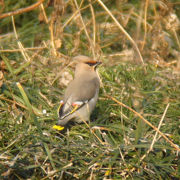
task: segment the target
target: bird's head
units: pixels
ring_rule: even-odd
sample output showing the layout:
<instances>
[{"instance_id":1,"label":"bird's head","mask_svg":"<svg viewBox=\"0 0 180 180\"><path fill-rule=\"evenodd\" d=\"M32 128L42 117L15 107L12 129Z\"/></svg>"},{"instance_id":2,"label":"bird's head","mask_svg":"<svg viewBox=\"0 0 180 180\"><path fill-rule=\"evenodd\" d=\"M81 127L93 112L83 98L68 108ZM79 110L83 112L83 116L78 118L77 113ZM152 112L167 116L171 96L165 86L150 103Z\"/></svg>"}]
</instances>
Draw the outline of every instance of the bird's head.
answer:
<instances>
[{"instance_id":1,"label":"bird's head","mask_svg":"<svg viewBox=\"0 0 180 180\"><path fill-rule=\"evenodd\" d=\"M77 56L73 58L73 62L76 64L76 68L75 73L81 71L89 71L93 72L91 71L96 71L96 69L98 66L99 65L103 62L95 60L94 60L91 58L86 56L80 55L78 56Z\"/></svg>"}]
</instances>

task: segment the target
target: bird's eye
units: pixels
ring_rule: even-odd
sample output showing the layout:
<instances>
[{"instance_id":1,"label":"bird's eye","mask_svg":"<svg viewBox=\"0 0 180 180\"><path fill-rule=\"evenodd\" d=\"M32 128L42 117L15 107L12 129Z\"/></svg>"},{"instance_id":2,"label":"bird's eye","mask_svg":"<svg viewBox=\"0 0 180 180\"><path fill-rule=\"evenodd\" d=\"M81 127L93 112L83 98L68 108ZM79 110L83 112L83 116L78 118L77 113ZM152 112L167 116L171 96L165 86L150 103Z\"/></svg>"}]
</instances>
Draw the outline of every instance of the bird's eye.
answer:
<instances>
[{"instance_id":1,"label":"bird's eye","mask_svg":"<svg viewBox=\"0 0 180 180\"><path fill-rule=\"evenodd\" d=\"M97 62L92 60L91 61L87 61L86 64L88 64L90 66L95 66Z\"/></svg>"},{"instance_id":2,"label":"bird's eye","mask_svg":"<svg viewBox=\"0 0 180 180\"><path fill-rule=\"evenodd\" d=\"M90 66L94 66L95 64L96 63L86 62L86 64L88 64Z\"/></svg>"}]
</instances>

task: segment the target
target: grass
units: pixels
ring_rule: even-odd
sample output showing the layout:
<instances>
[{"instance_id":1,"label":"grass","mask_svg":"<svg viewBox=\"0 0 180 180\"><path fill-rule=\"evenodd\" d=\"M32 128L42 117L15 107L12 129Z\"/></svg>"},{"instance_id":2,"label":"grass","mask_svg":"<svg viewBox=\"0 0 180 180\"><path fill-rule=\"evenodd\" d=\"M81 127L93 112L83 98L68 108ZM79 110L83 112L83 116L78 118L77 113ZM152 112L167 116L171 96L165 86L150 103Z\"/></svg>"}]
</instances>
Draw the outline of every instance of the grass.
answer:
<instances>
[{"instance_id":1,"label":"grass","mask_svg":"<svg viewBox=\"0 0 180 180\"><path fill-rule=\"evenodd\" d=\"M4 89L0 97L2 106L1 107L1 175L6 172L10 177L33 178L44 177L49 176L54 177L62 175L65 178L74 178L85 179L91 176L112 178L115 179L122 177L131 178L152 178L156 174L158 178L167 178L178 177L178 158L175 150L163 138L159 137L153 148L153 151L148 154L142 162L140 160L149 148L155 133L149 126L144 123L128 110L119 106L114 102L107 98L106 94L110 95L121 101L127 105L139 110L144 117L157 127L167 103L166 99L168 96L170 105L160 130L166 134L174 143L178 143L180 139L178 131L178 125L180 115L178 110L180 103L178 96L174 99L175 93L179 94L179 88L175 89L174 83L167 78L166 83L169 85L163 86L156 78L160 76L155 67L147 66L147 76L142 79L143 69L135 65L123 64L108 69L101 67L100 72L104 88L101 89L100 98L95 111L92 116L92 122L89 123L90 128L84 124L71 126L70 129L62 134L52 129L57 120L56 109L60 98L57 92L57 88L49 84L44 80L40 83L38 77L34 76L37 82L31 78L31 72L23 71L26 75L22 83L26 95L22 94L23 90L18 88L16 84L6 82ZM47 113L37 115L35 112L41 113L45 109ZM6 80L11 75L7 72ZM174 91L168 91L169 88L174 88ZM33 74L38 73L38 68ZM48 89L43 85L48 84ZM40 97L40 92L45 96ZM120 78L116 80L117 74ZM27 94L29 100L25 99ZM51 107L47 102L53 104ZM59 87L58 91L62 91ZM33 114L32 109L35 109ZM134 106L139 105L140 107Z\"/></svg>"},{"instance_id":2,"label":"grass","mask_svg":"<svg viewBox=\"0 0 180 180\"><path fill-rule=\"evenodd\" d=\"M61 38L54 32L55 48L53 48L49 25L38 21L37 17L38 11L32 12L30 17L27 13L15 16L15 26L19 40L24 47L30 47L35 49L26 49L23 54L31 60L26 61L14 35L11 17L3 19L3 27L0 27L3 35L1 39L0 100L0 179L151 179L179 179L180 175L178 149L174 147L158 133L154 145L152 143L157 131L144 122L141 116L150 122L156 128L162 119L160 130L173 144L178 146L180 141L179 123L180 115L180 90L178 66L178 40L174 35L178 32L165 29L162 13L166 10L162 8L158 15L154 15L153 3L155 3L157 9L162 7L154 2L148 5L149 11L147 23L147 41L142 52L146 66L132 62L134 51L118 29L100 6L94 2L93 6L98 23L96 31L96 48L92 49L85 34L81 28L81 21L72 21L65 27ZM99 100L88 124L75 124L71 125L63 131L59 132L52 128L57 121L57 109L64 92L65 86L63 82L72 78L73 68L68 65L70 56L78 54L93 55L93 51L103 61L103 65L98 69L102 82ZM132 12L132 5L129 1L121 9L125 18L130 17L126 29L132 31L132 25L139 32L136 26L138 19L138 9L142 5L137 3ZM68 2L65 7L65 12L62 16L62 24L66 23L73 13L76 6L72 3ZM162 30L172 34L170 39L173 43L167 47L164 40L159 37L163 35ZM87 24L93 12L83 10L83 19ZM114 3L111 10L115 14L117 19L123 23ZM93 29L91 24L86 27L89 34L93 35ZM46 7L47 16L52 13L52 7ZM160 24L158 33L154 24ZM150 36L152 32L156 32L155 37ZM124 103L129 109L117 103ZM23 25L19 19L23 15ZM11 3L6 9L10 11ZM106 28L100 26L105 22ZM89 3L81 6L86 8ZM113 30L107 26L113 25ZM162 45L156 44L156 40ZM132 32L133 39L136 39ZM156 18L159 14L160 19Z\"/></svg>"}]
</instances>

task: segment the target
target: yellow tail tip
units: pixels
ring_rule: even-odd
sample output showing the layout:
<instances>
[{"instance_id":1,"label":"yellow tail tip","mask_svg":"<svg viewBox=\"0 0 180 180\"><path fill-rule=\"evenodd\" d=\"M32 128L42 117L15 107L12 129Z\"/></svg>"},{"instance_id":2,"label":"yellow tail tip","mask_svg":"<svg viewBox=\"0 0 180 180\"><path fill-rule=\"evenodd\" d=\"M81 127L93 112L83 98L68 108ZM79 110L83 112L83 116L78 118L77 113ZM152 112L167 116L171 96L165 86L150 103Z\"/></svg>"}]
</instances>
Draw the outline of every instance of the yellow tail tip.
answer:
<instances>
[{"instance_id":1,"label":"yellow tail tip","mask_svg":"<svg viewBox=\"0 0 180 180\"><path fill-rule=\"evenodd\" d=\"M53 128L54 129L61 131L65 128L63 127L58 125L54 125Z\"/></svg>"}]
</instances>

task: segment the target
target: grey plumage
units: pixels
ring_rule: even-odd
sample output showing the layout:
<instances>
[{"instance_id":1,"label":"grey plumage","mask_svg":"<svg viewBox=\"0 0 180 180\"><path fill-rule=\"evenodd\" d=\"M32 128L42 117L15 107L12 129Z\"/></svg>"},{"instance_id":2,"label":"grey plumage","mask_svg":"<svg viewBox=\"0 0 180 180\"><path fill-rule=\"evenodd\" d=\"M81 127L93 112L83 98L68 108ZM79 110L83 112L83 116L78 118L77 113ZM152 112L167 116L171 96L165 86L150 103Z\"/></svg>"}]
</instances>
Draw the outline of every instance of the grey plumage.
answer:
<instances>
[{"instance_id":1,"label":"grey plumage","mask_svg":"<svg viewBox=\"0 0 180 180\"><path fill-rule=\"evenodd\" d=\"M78 56L73 59L77 63L75 71L75 76L73 81L71 81L66 90L64 95L63 104L60 109L59 114L59 119L57 124L63 126L69 122L71 120L78 122L88 121L91 113L95 107L98 98L100 83L100 81L96 71L96 66L101 63L90 59L89 57L83 56ZM75 107L75 111L73 111L74 109Z\"/></svg>"}]
</instances>

